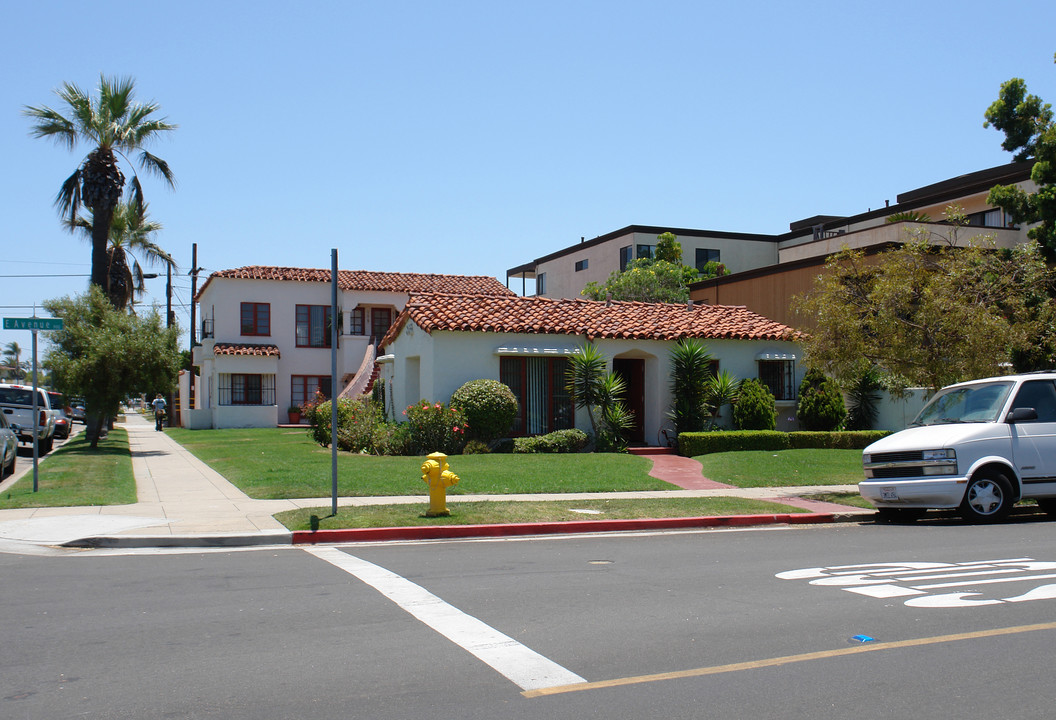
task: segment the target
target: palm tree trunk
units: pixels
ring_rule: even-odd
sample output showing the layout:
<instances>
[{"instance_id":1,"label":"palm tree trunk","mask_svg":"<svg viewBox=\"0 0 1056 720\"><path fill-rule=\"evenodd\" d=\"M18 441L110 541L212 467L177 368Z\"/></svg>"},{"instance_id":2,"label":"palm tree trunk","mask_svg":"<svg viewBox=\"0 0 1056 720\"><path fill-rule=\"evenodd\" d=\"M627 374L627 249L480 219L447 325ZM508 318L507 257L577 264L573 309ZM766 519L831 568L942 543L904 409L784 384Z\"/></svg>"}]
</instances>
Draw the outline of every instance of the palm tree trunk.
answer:
<instances>
[{"instance_id":1,"label":"palm tree trunk","mask_svg":"<svg viewBox=\"0 0 1056 720\"><path fill-rule=\"evenodd\" d=\"M93 211L91 267L91 283L98 286L105 294L108 288L108 274L109 266L107 253L109 238L109 232L113 214L113 205Z\"/></svg>"}]
</instances>

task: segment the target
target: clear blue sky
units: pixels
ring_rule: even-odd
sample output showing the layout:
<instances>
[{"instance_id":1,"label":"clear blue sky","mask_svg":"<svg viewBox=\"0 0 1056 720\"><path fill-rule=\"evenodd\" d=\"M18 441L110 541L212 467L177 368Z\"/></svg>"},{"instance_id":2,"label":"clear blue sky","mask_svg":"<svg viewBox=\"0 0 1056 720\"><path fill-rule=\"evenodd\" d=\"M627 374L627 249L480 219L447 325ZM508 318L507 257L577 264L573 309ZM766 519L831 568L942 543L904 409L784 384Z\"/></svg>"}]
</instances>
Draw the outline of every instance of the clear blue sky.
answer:
<instances>
[{"instance_id":1,"label":"clear blue sky","mask_svg":"<svg viewBox=\"0 0 1056 720\"><path fill-rule=\"evenodd\" d=\"M66 2L4 2L4 89L0 118L6 167L0 178L6 221L0 242L0 274L89 274L89 244L62 231L52 204L56 191L90 149L67 150L29 136L23 105L60 105L51 91L67 80L94 89L100 74L134 76L142 100L154 99L178 130L150 149L171 164L180 185L174 193L153 177L142 178L153 216L166 227L157 240L189 271L192 242L206 272L250 264L328 267L334 246L345 269L493 275L578 241L634 224L767 233L783 233L790 222L817 214L852 214L880 206L905 190L1010 161L997 130L982 128L983 113L1006 79L1023 76L1032 92L1056 103L1056 3L1052 0L884 2L549 1L508 2L198 2ZM0 314L29 316L20 306L85 290L87 277L0 278ZM190 279L182 273L173 284L181 325L189 320ZM29 332L0 330L0 343L30 344ZM164 304L164 280L150 280L152 298Z\"/></svg>"}]
</instances>

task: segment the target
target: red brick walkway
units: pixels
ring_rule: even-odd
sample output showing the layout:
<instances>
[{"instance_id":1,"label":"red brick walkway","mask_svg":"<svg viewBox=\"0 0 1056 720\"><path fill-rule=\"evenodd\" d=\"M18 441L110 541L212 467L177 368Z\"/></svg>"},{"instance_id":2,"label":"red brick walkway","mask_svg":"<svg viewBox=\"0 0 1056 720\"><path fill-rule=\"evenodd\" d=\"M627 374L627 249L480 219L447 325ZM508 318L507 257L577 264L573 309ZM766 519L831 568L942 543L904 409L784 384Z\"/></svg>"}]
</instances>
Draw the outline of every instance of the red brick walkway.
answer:
<instances>
[{"instance_id":1,"label":"red brick walkway","mask_svg":"<svg viewBox=\"0 0 1056 720\"><path fill-rule=\"evenodd\" d=\"M630 453L641 456L654 461L650 476L673 484L688 490L729 488L733 486L713 481L703 477L701 464L694 459L678 455L664 448L632 448Z\"/></svg>"}]
</instances>

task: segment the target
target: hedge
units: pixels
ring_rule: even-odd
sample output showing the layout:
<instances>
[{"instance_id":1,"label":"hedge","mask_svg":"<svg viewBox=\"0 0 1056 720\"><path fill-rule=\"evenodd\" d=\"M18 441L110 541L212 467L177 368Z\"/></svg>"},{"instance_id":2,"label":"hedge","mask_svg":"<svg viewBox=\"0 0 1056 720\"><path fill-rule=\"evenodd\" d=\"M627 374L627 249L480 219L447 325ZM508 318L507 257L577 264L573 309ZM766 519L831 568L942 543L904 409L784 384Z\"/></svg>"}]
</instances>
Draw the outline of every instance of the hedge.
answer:
<instances>
[{"instance_id":1,"label":"hedge","mask_svg":"<svg viewBox=\"0 0 1056 720\"><path fill-rule=\"evenodd\" d=\"M689 457L719 452L762 450L770 451L797 448L846 449L860 449L891 433L887 431L867 431L817 432L799 431L790 433L775 431L716 431L704 432L681 433L678 437L679 454Z\"/></svg>"}]
</instances>

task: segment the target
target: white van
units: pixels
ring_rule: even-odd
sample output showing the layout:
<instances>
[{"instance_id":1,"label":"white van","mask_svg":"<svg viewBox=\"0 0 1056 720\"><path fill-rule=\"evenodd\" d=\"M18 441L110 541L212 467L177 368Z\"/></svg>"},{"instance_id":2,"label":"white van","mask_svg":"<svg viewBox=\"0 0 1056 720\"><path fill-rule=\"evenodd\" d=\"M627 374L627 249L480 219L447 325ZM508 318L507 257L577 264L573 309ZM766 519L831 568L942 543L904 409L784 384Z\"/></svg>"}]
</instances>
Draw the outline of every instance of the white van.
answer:
<instances>
[{"instance_id":1,"label":"white van","mask_svg":"<svg viewBox=\"0 0 1056 720\"><path fill-rule=\"evenodd\" d=\"M880 515L889 519L912 519L928 508L956 508L967 521L993 520L1005 516L1017 501L1033 497L1048 514L1056 514L1056 372L1042 372L989 378L951 385L937 392L907 429L884 438L863 449L865 480L859 483L860 495L878 508Z\"/></svg>"}]
</instances>

